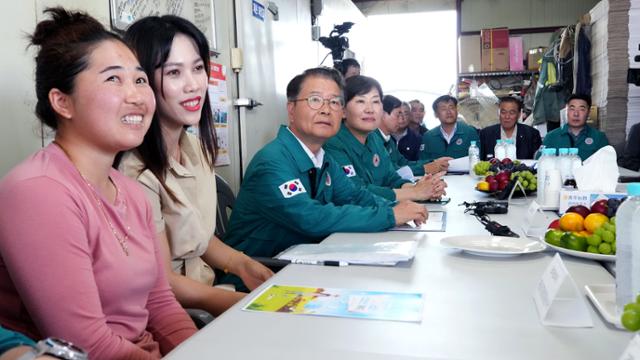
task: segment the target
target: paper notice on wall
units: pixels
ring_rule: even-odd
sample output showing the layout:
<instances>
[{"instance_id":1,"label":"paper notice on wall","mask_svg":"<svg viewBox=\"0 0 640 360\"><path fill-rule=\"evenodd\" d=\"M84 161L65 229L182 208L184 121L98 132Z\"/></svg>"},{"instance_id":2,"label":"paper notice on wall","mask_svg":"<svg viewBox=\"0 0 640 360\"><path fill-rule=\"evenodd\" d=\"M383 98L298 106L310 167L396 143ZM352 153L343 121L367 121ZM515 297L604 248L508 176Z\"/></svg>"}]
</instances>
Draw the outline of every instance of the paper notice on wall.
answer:
<instances>
[{"instance_id":1,"label":"paper notice on wall","mask_svg":"<svg viewBox=\"0 0 640 360\"><path fill-rule=\"evenodd\" d=\"M222 65L211 61L210 66L211 72L209 80L209 86L208 91L213 117L214 126L216 133L219 146L215 166L230 165L229 146L229 130L228 115L230 107L230 100L228 97L226 79L226 68Z\"/></svg>"}]
</instances>

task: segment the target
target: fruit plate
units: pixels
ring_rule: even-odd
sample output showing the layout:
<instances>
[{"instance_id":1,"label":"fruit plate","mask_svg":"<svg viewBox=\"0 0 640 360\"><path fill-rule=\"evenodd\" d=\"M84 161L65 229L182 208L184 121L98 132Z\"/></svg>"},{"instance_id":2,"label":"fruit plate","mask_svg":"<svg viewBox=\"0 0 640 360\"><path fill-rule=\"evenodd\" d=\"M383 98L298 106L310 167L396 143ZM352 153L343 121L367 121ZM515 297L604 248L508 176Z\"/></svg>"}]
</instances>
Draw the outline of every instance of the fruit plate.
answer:
<instances>
[{"instance_id":1,"label":"fruit plate","mask_svg":"<svg viewBox=\"0 0 640 360\"><path fill-rule=\"evenodd\" d=\"M475 190L489 195L494 197L499 200L504 200L508 198L516 182L511 182L501 191L486 191L475 188ZM513 198L523 197L524 195L519 187L513 194ZM525 194L528 196L537 192L534 190L525 190Z\"/></svg>"},{"instance_id":2,"label":"fruit plate","mask_svg":"<svg viewBox=\"0 0 640 360\"><path fill-rule=\"evenodd\" d=\"M618 313L616 309L616 301L615 284L599 284L597 285L585 285L585 288L588 299L589 298L605 320L618 328L624 329L621 323L621 314Z\"/></svg>"},{"instance_id":3,"label":"fruit plate","mask_svg":"<svg viewBox=\"0 0 640 360\"><path fill-rule=\"evenodd\" d=\"M496 236L454 236L452 237L446 237L441 240L440 244L445 247L461 250L473 254L483 256L514 256L531 253L539 252L545 250L545 245L539 241L525 238L504 237Z\"/></svg>"},{"instance_id":4,"label":"fruit plate","mask_svg":"<svg viewBox=\"0 0 640 360\"><path fill-rule=\"evenodd\" d=\"M578 257L600 261L604 261L615 262L616 256L614 255L608 255L585 252L568 249L553 245L545 241L546 245L555 250L562 253Z\"/></svg>"}]
</instances>

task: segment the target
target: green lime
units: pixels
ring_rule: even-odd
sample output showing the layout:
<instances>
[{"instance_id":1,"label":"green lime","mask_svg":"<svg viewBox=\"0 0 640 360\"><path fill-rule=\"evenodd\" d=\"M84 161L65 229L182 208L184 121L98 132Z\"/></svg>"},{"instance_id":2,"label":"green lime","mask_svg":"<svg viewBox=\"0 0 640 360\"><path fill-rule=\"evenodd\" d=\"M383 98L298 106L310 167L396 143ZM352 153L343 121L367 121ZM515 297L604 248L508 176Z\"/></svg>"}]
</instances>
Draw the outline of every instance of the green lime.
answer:
<instances>
[{"instance_id":1,"label":"green lime","mask_svg":"<svg viewBox=\"0 0 640 360\"><path fill-rule=\"evenodd\" d=\"M595 234L593 234L587 237L587 243L590 245L597 247L602 241L601 237Z\"/></svg>"},{"instance_id":2,"label":"green lime","mask_svg":"<svg viewBox=\"0 0 640 360\"><path fill-rule=\"evenodd\" d=\"M603 227L601 226L597 228L594 232L594 234L598 235L598 236L602 237L603 232L605 231Z\"/></svg>"},{"instance_id":3,"label":"green lime","mask_svg":"<svg viewBox=\"0 0 640 360\"><path fill-rule=\"evenodd\" d=\"M545 241L550 244L555 246L559 246L562 247L561 240L562 237L564 233L563 231L556 229L550 229L546 232L545 237Z\"/></svg>"},{"instance_id":4,"label":"green lime","mask_svg":"<svg viewBox=\"0 0 640 360\"><path fill-rule=\"evenodd\" d=\"M627 310L629 311L624 311L621 320L622 325L628 330L631 331L636 331L640 330L640 312L633 310Z\"/></svg>"},{"instance_id":5,"label":"green lime","mask_svg":"<svg viewBox=\"0 0 640 360\"><path fill-rule=\"evenodd\" d=\"M614 216L615 217L611 217L609 220L609 222L615 226L616 224L616 217Z\"/></svg>"},{"instance_id":6,"label":"green lime","mask_svg":"<svg viewBox=\"0 0 640 360\"><path fill-rule=\"evenodd\" d=\"M599 251L597 246L589 245L587 249L587 252L597 254L599 254Z\"/></svg>"},{"instance_id":7,"label":"green lime","mask_svg":"<svg viewBox=\"0 0 640 360\"><path fill-rule=\"evenodd\" d=\"M612 253L612 249L610 244L604 242L599 245L598 249L601 254L608 255Z\"/></svg>"},{"instance_id":8,"label":"green lime","mask_svg":"<svg viewBox=\"0 0 640 360\"><path fill-rule=\"evenodd\" d=\"M578 251L587 251L587 242L585 237L579 236L573 233L567 232L562 236L561 241L565 248Z\"/></svg>"}]
</instances>

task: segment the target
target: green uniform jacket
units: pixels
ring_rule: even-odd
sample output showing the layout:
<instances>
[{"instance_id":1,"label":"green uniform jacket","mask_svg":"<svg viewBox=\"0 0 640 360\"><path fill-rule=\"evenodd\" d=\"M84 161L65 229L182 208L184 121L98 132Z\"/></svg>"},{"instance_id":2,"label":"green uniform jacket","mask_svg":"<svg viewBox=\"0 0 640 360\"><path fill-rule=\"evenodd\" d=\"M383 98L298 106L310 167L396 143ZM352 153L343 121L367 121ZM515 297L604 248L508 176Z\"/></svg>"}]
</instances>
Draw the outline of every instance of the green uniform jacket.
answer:
<instances>
[{"instance_id":1,"label":"green uniform jacket","mask_svg":"<svg viewBox=\"0 0 640 360\"><path fill-rule=\"evenodd\" d=\"M458 120L455 133L450 142L448 144L441 133L441 126L432 129L424 134L422 142L424 146L420 153L420 159L429 161L446 156L454 158L459 158L468 156L468 151L471 141L475 141L479 146L479 136L476 129Z\"/></svg>"},{"instance_id":2,"label":"green uniform jacket","mask_svg":"<svg viewBox=\"0 0 640 360\"><path fill-rule=\"evenodd\" d=\"M411 181L400 178L380 138L376 134L378 129L369 134L364 145L360 143L350 131L342 124L339 132L324 145L325 150L338 164L349 178L359 187L364 187L368 190L391 201L397 200L394 190Z\"/></svg>"},{"instance_id":3,"label":"green uniform jacket","mask_svg":"<svg viewBox=\"0 0 640 360\"><path fill-rule=\"evenodd\" d=\"M389 141L385 141L385 140L380 130L373 131L377 136L383 143L396 170L402 167L407 166L410 168L415 176L421 176L425 174L424 168L424 164L428 162L423 160L411 161L405 158L398 150L398 146L396 140L391 136Z\"/></svg>"},{"instance_id":4,"label":"green uniform jacket","mask_svg":"<svg viewBox=\"0 0 640 360\"><path fill-rule=\"evenodd\" d=\"M569 133L568 126L566 123L565 125L550 132L544 137L543 144L546 148L569 148L573 147L578 148L578 152L581 159L585 160L602 147L609 145L608 139L604 133L587 125L583 128L577 137L575 137Z\"/></svg>"},{"instance_id":5,"label":"green uniform jacket","mask_svg":"<svg viewBox=\"0 0 640 360\"><path fill-rule=\"evenodd\" d=\"M334 160L326 153L322 168L317 170L316 183L316 194L312 197L309 171L315 168L311 160L298 141L286 127L282 125L275 140L268 144L255 155L249 165L230 218L229 229L224 240L229 245L251 256L264 256L271 257L295 244L306 243L316 243L333 232L370 232L387 230L395 225L392 203L365 190L355 187Z\"/></svg>"},{"instance_id":6,"label":"green uniform jacket","mask_svg":"<svg viewBox=\"0 0 640 360\"><path fill-rule=\"evenodd\" d=\"M35 347L35 342L27 337L21 334L4 328L0 326L0 355L7 351L12 349L12 348L24 345Z\"/></svg>"}]
</instances>

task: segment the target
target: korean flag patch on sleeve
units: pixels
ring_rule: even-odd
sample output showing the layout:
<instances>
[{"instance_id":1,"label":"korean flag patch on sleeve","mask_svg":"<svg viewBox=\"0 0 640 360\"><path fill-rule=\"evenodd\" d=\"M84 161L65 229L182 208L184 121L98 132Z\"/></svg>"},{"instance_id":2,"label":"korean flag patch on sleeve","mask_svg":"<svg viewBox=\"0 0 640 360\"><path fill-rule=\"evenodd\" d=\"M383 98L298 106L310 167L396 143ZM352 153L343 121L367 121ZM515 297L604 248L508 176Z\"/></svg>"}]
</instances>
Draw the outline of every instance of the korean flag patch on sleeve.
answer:
<instances>
[{"instance_id":1,"label":"korean flag patch on sleeve","mask_svg":"<svg viewBox=\"0 0 640 360\"><path fill-rule=\"evenodd\" d=\"M347 177L352 177L356 176L356 172L352 164L350 164L342 167L344 172Z\"/></svg>"},{"instance_id":2,"label":"korean flag patch on sleeve","mask_svg":"<svg viewBox=\"0 0 640 360\"><path fill-rule=\"evenodd\" d=\"M290 198L294 196L302 193L306 193L306 190L299 179L294 179L280 185L279 188L284 198Z\"/></svg>"}]
</instances>

